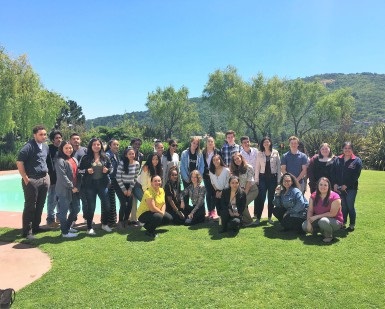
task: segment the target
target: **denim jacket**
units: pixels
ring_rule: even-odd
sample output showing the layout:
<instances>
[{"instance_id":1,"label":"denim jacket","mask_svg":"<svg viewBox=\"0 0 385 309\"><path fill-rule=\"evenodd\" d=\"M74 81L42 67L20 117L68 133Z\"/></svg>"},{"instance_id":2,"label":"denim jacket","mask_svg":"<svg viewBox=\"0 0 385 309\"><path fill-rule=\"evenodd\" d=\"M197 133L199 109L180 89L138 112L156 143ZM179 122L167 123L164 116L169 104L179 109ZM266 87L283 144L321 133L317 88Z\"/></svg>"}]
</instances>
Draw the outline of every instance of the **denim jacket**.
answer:
<instances>
[{"instance_id":1,"label":"denim jacket","mask_svg":"<svg viewBox=\"0 0 385 309\"><path fill-rule=\"evenodd\" d=\"M291 187L285 195L281 190L281 195L275 195L273 203L276 207L283 207L287 210L287 214L293 217L306 218L306 215L308 206L308 202L300 190L296 188Z\"/></svg>"}]
</instances>

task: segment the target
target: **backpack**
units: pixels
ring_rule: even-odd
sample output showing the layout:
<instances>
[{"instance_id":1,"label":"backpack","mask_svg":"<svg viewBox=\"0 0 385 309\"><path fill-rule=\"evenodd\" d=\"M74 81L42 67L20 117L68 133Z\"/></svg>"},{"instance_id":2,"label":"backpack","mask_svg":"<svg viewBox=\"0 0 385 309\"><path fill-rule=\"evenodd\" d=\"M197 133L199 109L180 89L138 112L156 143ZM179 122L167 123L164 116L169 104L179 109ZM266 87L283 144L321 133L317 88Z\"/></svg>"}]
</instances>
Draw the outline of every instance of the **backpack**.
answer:
<instances>
[{"instance_id":1,"label":"backpack","mask_svg":"<svg viewBox=\"0 0 385 309\"><path fill-rule=\"evenodd\" d=\"M5 290L0 289L0 308L10 308L15 299L15 290L11 288L7 288L9 289L3 289Z\"/></svg>"}]
</instances>

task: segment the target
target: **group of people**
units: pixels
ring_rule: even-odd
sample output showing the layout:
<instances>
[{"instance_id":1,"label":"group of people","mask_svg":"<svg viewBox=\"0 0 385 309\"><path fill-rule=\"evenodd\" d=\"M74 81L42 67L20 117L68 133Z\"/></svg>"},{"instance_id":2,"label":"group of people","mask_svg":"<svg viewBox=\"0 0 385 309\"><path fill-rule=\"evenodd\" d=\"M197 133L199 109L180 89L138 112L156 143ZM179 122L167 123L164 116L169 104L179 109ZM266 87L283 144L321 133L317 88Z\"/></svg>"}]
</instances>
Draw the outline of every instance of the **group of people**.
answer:
<instances>
[{"instance_id":1,"label":"group of people","mask_svg":"<svg viewBox=\"0 0 385 309\"><path fill-rule=\"evenodd\" d=\"M344 143L342 156L334 157L328 144L322 144L318 153L309 160L306 154L298 150L299 140L295 135L289 138L290 150L280 158L278 151L274 149L270 137L264 137L259 144L259 150L250 146L250 139L246 136L240 137L241 145L235 144L235 131L226 131L226 141L221 149L216 148L214 137L207 137L204 149L200 150L200 138L192 137L188 148L182 151L179 157L177 140L169 140L166 153L162 141L156 141L153 153L149 155L144 163L144 155L140 152L141 140L134 138L120 157L118 140L110 139L105 150L100 138L91 138L87 147L82 147L80 136L74 132L68 141L63 141L61 131L52 131L50 135L51 145L46 144L47 131L43 126L35 126L33 130L33 138L20 150L17 162L25 198L22 235L29 239L35 239L34 234L41 232L40 221L47 194L47 225L57 228L59 220L62 237L75 238L79 233L74 227L82 204L83 217L87 226L87 234L95 236L94 217L97 196L101 203L101 228L107 232L112 232L112 228L124 229L129 225L143 225L147 235L152 238L157 237L156 230L160 225L175 224L193 225L205 221L207 208L208 219L219 221L219 233L227 232L235 235L241 227L260 224L266 197L268 208L268 223L273 224L273 214L285 229L309 233L322 232L324 242L331 242L334 231L345 226L349 217L349 230L354 230L356 215L354 205L362 163L354 153L351 142ZM308 202L304 195L307 177L312 194ZM248 206L254 202L254 216L250 214ZM116 196L120 202L117 212ZM55 207L57 212L55 221Z\"/></svg>"}]
</instances>

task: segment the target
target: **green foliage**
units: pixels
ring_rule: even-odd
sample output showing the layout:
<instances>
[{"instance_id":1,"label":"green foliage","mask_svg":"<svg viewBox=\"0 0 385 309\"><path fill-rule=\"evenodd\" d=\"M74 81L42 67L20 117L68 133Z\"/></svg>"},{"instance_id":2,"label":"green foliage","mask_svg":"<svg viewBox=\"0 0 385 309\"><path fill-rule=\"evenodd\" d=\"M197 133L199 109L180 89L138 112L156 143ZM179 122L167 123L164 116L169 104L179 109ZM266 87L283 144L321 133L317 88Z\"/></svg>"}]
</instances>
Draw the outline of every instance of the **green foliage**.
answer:
<instances>
[{"instance_id":1,"label":"green foliage","mask_svg":"<svg viewBox=\"0 0 385 309\"><path fill-rule=\"evenodd\" d=\"M208 102L211 108L218 112L222 112L227 118L227 123L229 127L233 127L242 132L248 131L252 134L251 138L257 141L262 136L273 133L277 133L283 121L284 84L276 77L266 81L260 72L257 77L252 79L250 83L243 81L234 67L229 66L224 71L218 70L211 74L203 92L203 99Z\"/></svg>"},{"instance_id":2,"label":"green foliage","mask_svg":"<svg viewBox=\"0 0 385 309\"><path fill-rule=\"evenodd\" d=\"M301 140L304 144L309 156L313 156L316 152L317 153L322 143L327 143L330 145L332 152L336 155L342 154L342 146L344 142L349 141L354 145L354 152L360 156L365 146L364 145L365 138L361 135L354 133L344 133L321 131L307 134Z\"/></svg>"},{"instance_id":3,"label":"green foliage","mask_svg":"<svg viewBox=\"0 0 385 309\"><path fill-rule=\"evenodd\" d=\"M2 153L0 150L0 170L12 170L17 169L16 164L17 155L15 152L11 153Z\"/></svg>"},{"instance_id":4,"label":"green foliage","mask_svg":"<svg viewBox=\"0 0 385 309\"><path fill-rule=\"evenodd\" d=\"M27 140L31 135L31 131L32 127L38 124L44 124L47 129L53 128L58 114L65 103L64 99L59 95L43 88L40 82L39 76L34 72L25 55L23 55L14 60L9 57L2 48L0 50L0 138L10 133L21 138L23 140Z\"/></svg>"},{"instance_id":5,"label":"green foliage","mask_svg":"<svg viewBox=\"0 0 385 309\"><path fill-rule=\"evenodd\" d=\"M154 92L148 94L146 106L148 107L150 115L151 116L155 127L159 129L162 133L162 140L166 140L178 136L182 138L185 138L200 132L201 128L197 112L196 112L194 104L188 104L188 88L183 87L177 91L171 86L163 89L158 87Z\"/></svg>"},{"instance_id":6,"label":"green foliage","mask_svg":"<svg viewBox=\"0 0 385 309\"><path fill-rule=\"evenodd\" d=\"M327 88L332 91L343 88L350 88L352 95L356 100L355 111L353 119L357 133L362 128L367 129L368 125L372 125L377 122L383 122L385 119L385 74L367 73L344 74L340 73L331 73L327 74L316 75L303 79L307 82L316 80L321 82L326 85Z\"/></svg>"},{"instance_id":7,"label":"green foliage","mask_svg":"<svg viewBox=\"0 0 385 309\"><path fill-rule=\"evenodd\" d=\"M362 152L363 161L366 168L384 171L385 169L385 124L378 124L372 127L371 127L364 141L364 148Z\"/></svg>"}]
</instances>

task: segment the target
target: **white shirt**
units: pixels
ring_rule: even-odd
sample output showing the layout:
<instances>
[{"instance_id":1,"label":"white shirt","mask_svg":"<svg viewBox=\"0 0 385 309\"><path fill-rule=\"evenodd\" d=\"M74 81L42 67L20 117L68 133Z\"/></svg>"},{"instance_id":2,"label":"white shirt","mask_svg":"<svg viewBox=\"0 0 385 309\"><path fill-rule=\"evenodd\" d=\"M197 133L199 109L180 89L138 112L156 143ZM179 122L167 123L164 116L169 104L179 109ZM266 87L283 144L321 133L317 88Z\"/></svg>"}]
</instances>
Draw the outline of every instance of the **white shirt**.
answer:
<instances>
[{"instance_id":1,"label":"white shirt","mask_svg":"<svg viewBox=\"0 0 385 309\"><path fill-rule=\"evenodd\" d=\"M256 170L256 163L258 152L258 151L256 148L250 147L250 151L249 153L247 152L242 148L240 152L241 155L245 158L246 162L252 166L254 171Z\"/></svg>"}]
</instances>

